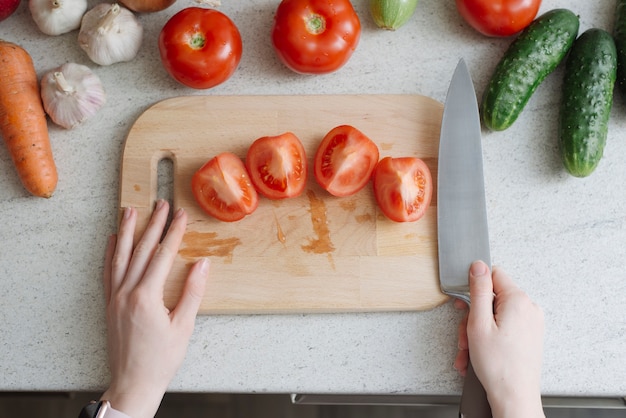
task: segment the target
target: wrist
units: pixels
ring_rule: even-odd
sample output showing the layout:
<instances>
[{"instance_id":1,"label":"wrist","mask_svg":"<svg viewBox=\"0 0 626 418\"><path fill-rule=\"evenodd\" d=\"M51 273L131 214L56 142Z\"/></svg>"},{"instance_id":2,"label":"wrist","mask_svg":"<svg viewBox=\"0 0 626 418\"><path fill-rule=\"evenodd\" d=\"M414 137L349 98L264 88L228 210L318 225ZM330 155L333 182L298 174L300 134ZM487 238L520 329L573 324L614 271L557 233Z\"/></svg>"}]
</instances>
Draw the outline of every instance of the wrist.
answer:
<instances>
[{"instance_id":1,"label":"wrist","mask_svg":"<svg viewBox=\"0 0 626 418\"><path fill-rule=\"evenodd\" d=\"M537 394L515 394L511 396L488 396L492 412L494 418L505 418L545 418L541 400L541 396L538 392Z\"/></svg>"},{"instance_id":2,"label":"wrist","mask_svg":"<svg viewBox=\"0 0 626 418\"><path fill-rule=\"evenodd\" d=\"M164 394L163 392L156 393L153 391L131 390L120 390L112 386L99 398L102 400L108 400L113 408L133 418L153 418L158 410Z\"/></svg>"}]
</instances>

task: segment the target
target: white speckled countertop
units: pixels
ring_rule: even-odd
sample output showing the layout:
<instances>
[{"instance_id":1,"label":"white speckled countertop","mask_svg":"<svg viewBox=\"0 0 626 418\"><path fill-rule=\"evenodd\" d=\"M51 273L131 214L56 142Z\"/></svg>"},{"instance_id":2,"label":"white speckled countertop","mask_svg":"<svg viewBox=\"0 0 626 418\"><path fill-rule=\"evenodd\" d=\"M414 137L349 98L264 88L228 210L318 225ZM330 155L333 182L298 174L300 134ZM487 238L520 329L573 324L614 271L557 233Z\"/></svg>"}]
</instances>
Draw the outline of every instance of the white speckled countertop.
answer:
<instances>
[{"instance_id":1,"label":"white speckled countertop","mask_svg":"<svg viewBox=\"0 0 626 418\"><path fill-rule=\"evenodd\" d=\"M364 27L360 45L346 67L328 76L300 76L284 68L275 57L268 37L277 0L224 1L221 10L233 19L242 33L245 51L239 69L228 82L206 92L187 89L170 79L160 64L156 39L164 22L190 1L182 0L163 12L139 16L145 28L144 44L135 61L103 67L92 64L76 44L77 31L58 37L43 36L33 23L24 0L15 15L0 23L0 37L20 44L31 53L39 74L68 61L89 65L102 78L109 100L97 117L71 132L49 125L60 180L56 194L50 201L29 197L19 183L6 149L0 146L0 390L102 390L108 382L101 275L106 237L116 229L119 163L124 139L137 117L153 103L169 97L194 94L229 95L270 94L370 94L383 93L422 94L443 102L454 66L460 57L467 59L479 95L509 39L488 39L471 30L458 16L453 1L422 0L409 24L394 33L378 30L368 15L365 0L354 1ZM485 171L493 262L507 269L545 310L546 324L543 388L544 395L626 396L626 266L626 108L622 99L616 97L605 155L595 174L586 179L575 179L564 172L559 159L556 132L562 66L543 83L516 124L505 132L484 134ZM459 315L450 303L427 312L264 316L199 316L187 358L170 389L175 391L454 395L460 393L462 381L453 369ZM593 26L613 30L613 2L543 0L542 11L566 6L581 16L581 31Z\"/></svg>"}]
</instances>

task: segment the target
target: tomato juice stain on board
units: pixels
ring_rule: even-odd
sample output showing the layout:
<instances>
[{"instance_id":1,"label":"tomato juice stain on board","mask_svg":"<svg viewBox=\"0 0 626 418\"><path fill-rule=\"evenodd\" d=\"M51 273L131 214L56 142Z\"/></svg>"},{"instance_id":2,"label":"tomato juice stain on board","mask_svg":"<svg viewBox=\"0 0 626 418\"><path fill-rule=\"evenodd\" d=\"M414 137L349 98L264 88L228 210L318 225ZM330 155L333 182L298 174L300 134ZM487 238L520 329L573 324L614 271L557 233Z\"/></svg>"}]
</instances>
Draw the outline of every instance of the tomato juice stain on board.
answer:
<instances>
[{"instance_id":1,"label":"tomato juice stain on board","mask_svg":"<svg viewBox=\"0 0 626 418\"><path fill-rule=\"evenodd\" d=\"M328 225L327 212L325 203L323 199L318 198L312 190L307 190L307 196L309 200L312 226L316 236L315 238L308 238L308 245L302 245L301 248L306 252L316 254L328 254L330 260L331 253L335 251L334 246L330 238L330 231Z\"/></svg>"},{"instance_id":2,"label":"tomato juice stain on board","mask_svg":"<svg viewBox=\"0 0 626 418\"><path fill-rule=\"evenodd\" d=\"M286 240L286 237L282 229L277 216L275 212L274 211L274 215L276 226L277 238L280 243L285 244Z\"/></svg>"},{"instance_id":3,"label":"tomato juice stain on board","mask_svg":"<svg viewBox=\"0 0 626 418\"><path fill-rule=\"evenodd\" d=\"M373 216L369 213L362 213L364 214L357 215L355 216L355 220L360 224L368 222L370 222L373 220Z\"/></svg>"},{"instance_id":4,"label":"tomato juice stain on board","mask_svg":"<svg viewBox=\"0 0 626 418\"><path fill-rule=\"evenodd\" d=\"M343 200L339 203L342 209L343 209L349 212L354 212L352 211L356 210L357 204L356 199L350 199L348 200Z\"/></svg>"},{"instance_id":5,"label":"tomato juice stain on board","mask_svg":"<svg viewBox=\"0 0 626 418\"><path fill-rule=\"evenodd\" d=\"M358 204L357 199L350 199L346 200L342 200L339 204L342 209L348 212L352 213L356 211L359 205ZM354 215L354 218L358 224L362 224L373 220L374 217L371 213L366 212Z\"/></svg>"},{"instance_id":6,"label":"tomato juice stain on board","mask_svg":"<svg viewBox=\"0 0 626 418\"><path fill-rule=\"evenodd\" d=\"M217 233L211 232L206 233L194 231L188 231L183 238L183 248L179 249L179 254L186 259L195 259L203 257L208 257L212 256L225 258L225 263L232 264L234 249L241 244L241 240L235 237L220 239L217 238Z\"/></svg>"}]
</instances>

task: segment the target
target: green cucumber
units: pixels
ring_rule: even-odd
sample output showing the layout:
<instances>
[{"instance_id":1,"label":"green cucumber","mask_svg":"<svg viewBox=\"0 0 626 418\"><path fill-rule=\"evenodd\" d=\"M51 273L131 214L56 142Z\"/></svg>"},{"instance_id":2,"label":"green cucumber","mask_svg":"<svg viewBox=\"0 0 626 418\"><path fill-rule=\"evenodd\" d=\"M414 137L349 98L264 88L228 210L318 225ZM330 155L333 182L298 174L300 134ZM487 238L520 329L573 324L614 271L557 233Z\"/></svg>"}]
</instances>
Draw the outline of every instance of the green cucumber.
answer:
<instances>
[{"instance_id":1,"label":"green cucumber","mask_svg":"<svg viewBox=\"0 0 626 418\"><path fill-rule=\"evenodd\" d=\"M503 130L511 126L515 121L540 83L556 68L566 55L577 36L579 27L579 18L572 12L566 9L554 9L542 15L533 21L511 44L497 65L483 96L481 106L482 119L485 126L492 130Z\"/></svg>"},{"instance_id":2,"label":"green cucumber","mask_svg":"<svg viewBox=\"0 0 626 418\"><path fill-rule=\"evenodd\" d=\"M616 80L617 62L617 52L614 40L609 33L601 29L593 28L583 33L575 42L566 61L561 100L559 131L559 143L563 162L568 172L577 177L586 177L594 171L602 157L607 138L609 118L613 101L613 92Z\"/></svg>"},{"instance_id":3,"label":"green cucumber","mask_svg":"<svg viewBox=\"0 0 626 418\"><path fill-rule=\"evenodd\" d=\"M617 60L618 64L617 71L617 86L624 97L626 97L626 0L618 0L616 3L615 15L616 15L613 35L617 51Z\"/></svg>"}]
</instances>

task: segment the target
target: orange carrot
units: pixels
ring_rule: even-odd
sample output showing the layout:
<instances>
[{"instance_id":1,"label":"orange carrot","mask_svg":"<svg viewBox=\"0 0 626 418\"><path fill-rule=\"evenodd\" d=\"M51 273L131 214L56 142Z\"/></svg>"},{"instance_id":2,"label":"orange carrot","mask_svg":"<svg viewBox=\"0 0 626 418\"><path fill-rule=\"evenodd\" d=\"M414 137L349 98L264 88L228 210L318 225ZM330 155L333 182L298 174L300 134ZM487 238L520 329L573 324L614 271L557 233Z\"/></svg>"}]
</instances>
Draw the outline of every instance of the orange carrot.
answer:
<instances>
[{"instance_id":1,"label":"orange carrot","mask_svg":"<svg viewBox=\"0 0 626 418\"><path fill-rule=\"evenodd\" d=\"M48 132L47 122L41 100L38 80L31 57L23 48L12 43L0 40L0 134L3 138L24 187L33 195L47 198L53 195L57 182L57 172L52 153Z\"/></svg>"}]
</instances>

